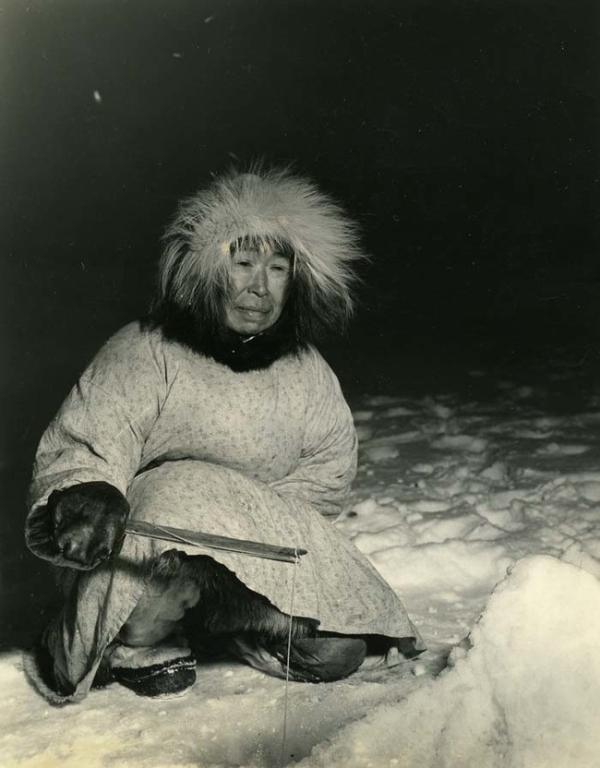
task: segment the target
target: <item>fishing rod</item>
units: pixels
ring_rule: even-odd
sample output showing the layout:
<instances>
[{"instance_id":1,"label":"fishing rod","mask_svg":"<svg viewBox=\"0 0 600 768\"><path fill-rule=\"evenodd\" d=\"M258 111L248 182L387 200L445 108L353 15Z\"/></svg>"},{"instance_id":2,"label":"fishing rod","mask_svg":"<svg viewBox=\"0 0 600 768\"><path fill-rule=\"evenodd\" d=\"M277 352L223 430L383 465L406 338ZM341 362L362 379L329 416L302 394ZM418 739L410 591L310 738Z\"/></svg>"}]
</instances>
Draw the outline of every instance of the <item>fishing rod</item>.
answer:
<instances>
[{"instance_id":1,"label":"fishing rod","mask_svg":"<svg viewBox=\"0 0 600 768\"><path fill-rule=\"evenodd\" d=\"M241 539L160 525L134 519L128 521L126 525L126 533L154 539L218 550L239 553L261 558L293 563L297 562L299 556L306 555L308 550Z\"/></svg>"}]
</instances>

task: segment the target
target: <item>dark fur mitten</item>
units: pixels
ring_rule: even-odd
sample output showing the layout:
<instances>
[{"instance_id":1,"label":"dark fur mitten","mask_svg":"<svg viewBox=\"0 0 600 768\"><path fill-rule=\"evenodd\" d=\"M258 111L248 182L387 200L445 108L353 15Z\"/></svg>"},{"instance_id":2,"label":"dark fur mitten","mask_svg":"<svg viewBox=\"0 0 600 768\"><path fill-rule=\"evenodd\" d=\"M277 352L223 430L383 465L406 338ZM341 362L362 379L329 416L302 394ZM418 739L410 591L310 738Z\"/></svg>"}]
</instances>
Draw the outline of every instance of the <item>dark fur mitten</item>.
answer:
<instances>
[{"instance_id":1,"label":"dark fur mitten","mask_svg":"<svg viewBox=\"0 0 600 768\"><path fill-rule=\"evenodd\" d=\"M97 481L80 484L52 493L48 501L48 510L51 516L55 542L66 564L76 569L87 570L94 568L121 548L125 532L125 525L129 512L128 502L120 491L106 482Z\"/></svg>"}]
</instances>

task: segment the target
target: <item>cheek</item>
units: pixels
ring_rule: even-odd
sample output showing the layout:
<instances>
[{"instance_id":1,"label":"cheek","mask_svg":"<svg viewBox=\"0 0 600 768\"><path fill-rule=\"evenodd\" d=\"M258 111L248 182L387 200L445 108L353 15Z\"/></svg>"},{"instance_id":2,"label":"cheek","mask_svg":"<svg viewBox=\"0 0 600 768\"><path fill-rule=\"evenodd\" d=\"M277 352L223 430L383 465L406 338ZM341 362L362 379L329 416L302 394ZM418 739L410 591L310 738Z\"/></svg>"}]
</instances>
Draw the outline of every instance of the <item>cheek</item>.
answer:
<instances>
[{"instance_id":1,"label":"cheek","mask_svg":"<svg viewBox=\"0 0 600 768\"><path fill-rule=\"evenodd\" d=\"M230 275L228 280L226 292L226 298L229 300L236 297L238 295L244 290L245 286L245 282L242 276L234 273Z\"/></svg>"},{"instance_id":2,"label":"cheek","mask_svg":"<svg viewBox=\"0 0 600 768\"><path fill-rule=\"evenodd\" d=\"M279 279L276 285L277 294L284 303L287 298L291 290L292 282L290 276L286 275L285 277Z\"/></svg>"},{"instance_id":3,"label":"cheek","mask_svg":"<svg viewBox=\"0 0 600 768\"><path fill-rule=\"evenodd\" d=\"M283 283L285 284L278 285L273 292L274 301L276 305L279 310L283 309L287 299L289 291L287 283Z\"/></svg>"}]
</instances>

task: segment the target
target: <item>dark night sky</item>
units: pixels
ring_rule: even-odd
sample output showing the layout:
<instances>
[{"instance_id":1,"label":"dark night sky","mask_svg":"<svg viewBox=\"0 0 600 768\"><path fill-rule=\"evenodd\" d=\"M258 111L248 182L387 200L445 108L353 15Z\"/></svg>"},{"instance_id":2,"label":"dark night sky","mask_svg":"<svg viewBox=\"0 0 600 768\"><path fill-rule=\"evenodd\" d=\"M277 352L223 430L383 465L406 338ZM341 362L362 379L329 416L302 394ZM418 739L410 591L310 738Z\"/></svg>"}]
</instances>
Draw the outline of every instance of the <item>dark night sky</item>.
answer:
<instances>
[{"instance_id":1,"label":"dark night sky","mask_svg":"<svg viewBox=\"0 0 600 768\"><path fill-rule=\"evenodd\" d=\"M341 2L322 0L48 0L0 2L1 111L0 172L2 199L5 368L2 397L9 459L25 466L42 429L91 355L110 333L145 310L151 291L160 235L178 200L238 158L244 163L259 155L275 161L291 161L344 203L361 224L372 261L363 271L362 305L349 336L329 352L351 385L350 355L360 370L372 369L389 354L414 360L443 348L448 360L467 349L507 356L527 353L543 344L595 345L600 326L599 207L600 82L599 7L597 1L432 0Z\"/></svg>"}]
</instances>

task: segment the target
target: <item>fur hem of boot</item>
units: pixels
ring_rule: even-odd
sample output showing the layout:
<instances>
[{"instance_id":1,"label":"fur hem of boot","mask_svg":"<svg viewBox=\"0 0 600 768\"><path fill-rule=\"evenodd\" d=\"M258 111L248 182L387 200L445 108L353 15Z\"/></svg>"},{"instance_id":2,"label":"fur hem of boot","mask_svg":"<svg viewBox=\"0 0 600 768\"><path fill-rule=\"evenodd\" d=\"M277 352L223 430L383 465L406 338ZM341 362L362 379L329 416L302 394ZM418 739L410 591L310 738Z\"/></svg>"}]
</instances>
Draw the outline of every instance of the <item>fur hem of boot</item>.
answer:
<instances>
[{"instance_id":1,"label":"fur hem of boot","mask_svg":"<svg viewBox=\"0 0 600 768\"><path fill-rule=\"evenodd\" d=\"M196 661L192 655L183 656L146 667L111 667L111 673L113 680L128 688L138 695L151 698L169 698L183 695L189 691L196 681Z\"/></svg>"}]
</instances>

